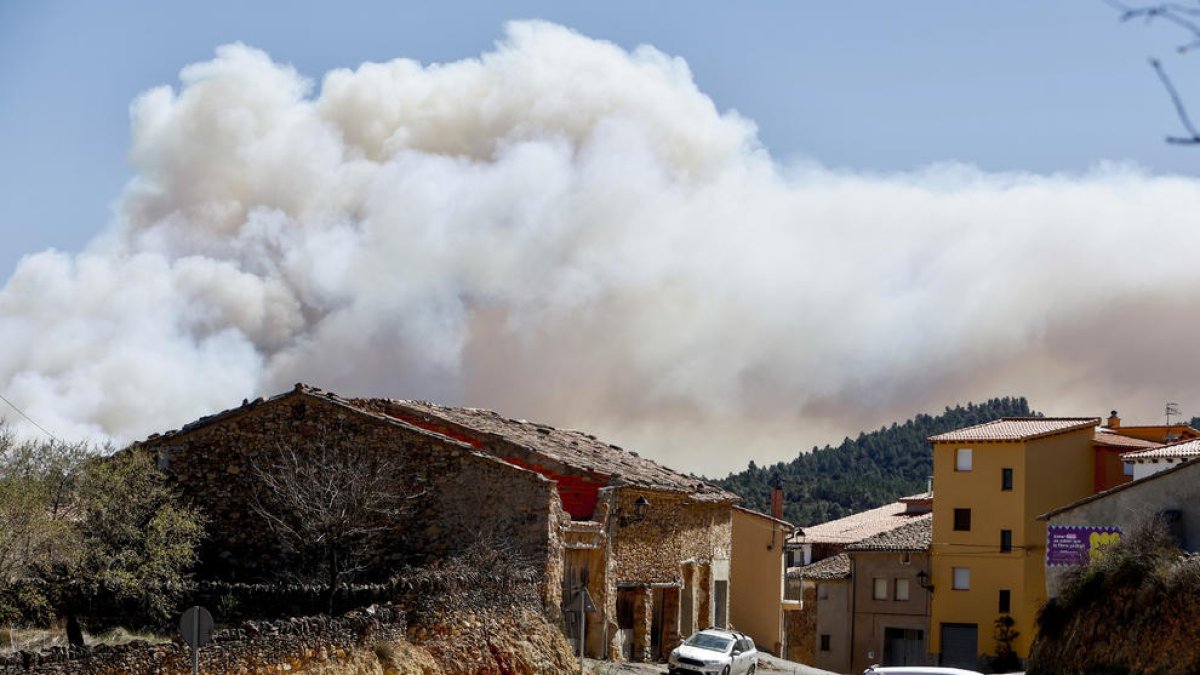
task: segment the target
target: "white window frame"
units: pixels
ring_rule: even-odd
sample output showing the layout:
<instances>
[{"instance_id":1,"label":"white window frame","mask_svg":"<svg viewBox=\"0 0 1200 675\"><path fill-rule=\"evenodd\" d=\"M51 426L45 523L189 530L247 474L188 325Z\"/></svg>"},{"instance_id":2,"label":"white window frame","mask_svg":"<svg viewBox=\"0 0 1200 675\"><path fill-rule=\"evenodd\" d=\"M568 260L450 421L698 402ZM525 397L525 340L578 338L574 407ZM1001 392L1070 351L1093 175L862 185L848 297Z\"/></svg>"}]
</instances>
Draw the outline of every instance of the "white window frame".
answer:
<instances>
[{"instance_id":1,"label":"white window frame","mask_svg":"<svg viewBox=\"0 0 1200 675\"><path fill-rule=\"evenodd\" d=\"M970 590L970 568L964 567L952 567L952 590Z\"/></svg>"},{"instance_id":2,"label":"white window frame","mask_svg":"<svg viewBox=\"0 0 1200 675\"><path fill-rule=\"evenodd\" d=\"M973 452L972 448L957 448L955 454L955 472L968 472L973 470Z\"/></svg>"},{"instance_id":3,"label":"white window frame","mask_svg":"<svg viewBox=\"0 0 1200 675\"><path fill-rule=\"evenodd\" d=\"M910 598L910 585L908 579L895 579L895 590L894 599L897 601L908 601Z\"/></svg>"}]
</instances>

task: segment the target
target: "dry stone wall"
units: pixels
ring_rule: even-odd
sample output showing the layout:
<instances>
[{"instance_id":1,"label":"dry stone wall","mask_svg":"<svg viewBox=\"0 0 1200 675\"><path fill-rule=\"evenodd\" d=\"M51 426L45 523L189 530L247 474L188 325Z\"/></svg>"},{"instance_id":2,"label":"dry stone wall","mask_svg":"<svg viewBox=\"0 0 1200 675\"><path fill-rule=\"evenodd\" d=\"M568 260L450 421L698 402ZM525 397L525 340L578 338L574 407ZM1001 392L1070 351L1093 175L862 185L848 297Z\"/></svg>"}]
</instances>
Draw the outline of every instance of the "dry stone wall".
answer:
<instances>
[{"instance_id":1,"label":"dry stone wall","mask_svg":"<svg viewBox=\"0 0 1200 675\"><path fill-rule=\"evenodd\" d=\"M321 663L335 663L349 658L356 649L382 641L403 640L406 634L406 620L403 612L388 606L350 613L338 618L318 616L267 622L247 622L238 628L219 631L214 634L212 642L200 650L200 671L212 673L263 673L306 669ZM191 648L179 642L156 644L136 641L125 645L63 649L58 648L42 653L22 653L9 657L0 657L0 674L33 673L77 673L81 675L100 675L168 673L191 673Z\"/></svg>"},{"instance_id":2,"label":"dry stone wall","mask_svg":"<svg viewBox=\"0 0 1200 675\"><path fill-rule=\"evenodd\" d=\"M211 642L200 651L200 672L258 674L290 672L348 675L352 673L418 673L430 675L516 675L571 672L578 665L561 633L537 609L522 607L443 612L416 624L408 624L404 612L392 607L379 607L350 613L340 618L308 617L269 622L248 622L237 628L218 631ZM62 649L0 657L0 675L53 674L104 675L180 675L191 672L191 651L187 646L177 642L154 644L135 642L123 646Z\"/></svg>"}]
</instances>

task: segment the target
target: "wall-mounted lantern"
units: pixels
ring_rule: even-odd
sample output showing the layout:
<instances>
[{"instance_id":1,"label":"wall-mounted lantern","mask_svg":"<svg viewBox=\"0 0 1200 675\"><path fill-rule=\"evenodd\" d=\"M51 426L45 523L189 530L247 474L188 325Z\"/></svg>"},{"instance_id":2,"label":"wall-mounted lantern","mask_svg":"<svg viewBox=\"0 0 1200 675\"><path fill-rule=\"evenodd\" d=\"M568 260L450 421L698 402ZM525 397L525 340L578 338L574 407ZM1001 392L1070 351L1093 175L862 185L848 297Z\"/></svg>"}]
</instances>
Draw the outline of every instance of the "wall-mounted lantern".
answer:
<instances>
[{"instance_id":1,"label":"wall-mounted lantern","mask_svg":"<svg viewBox=\"0 0 1200 675\"><path fill-rule=\"evenodd\" d=\"M650 504L649 500L644 496L639 496L635 501L633 507L633 513L629 515L622 515L619 520L620 527L624 527L642 522L645 518L646 511Z\"/></svg>"},{"instance_id":2,"label":"wall-mounted lantern","mask_svg":"<svg viewBox=\"0 0 1200 675\"><path fill-rule=\"evenodd\" d=\"M933 593L934 587L930 582L930 575L922 569L916 576L917 578L918 584L921 588Z\"/></svg>"}]
</instances>

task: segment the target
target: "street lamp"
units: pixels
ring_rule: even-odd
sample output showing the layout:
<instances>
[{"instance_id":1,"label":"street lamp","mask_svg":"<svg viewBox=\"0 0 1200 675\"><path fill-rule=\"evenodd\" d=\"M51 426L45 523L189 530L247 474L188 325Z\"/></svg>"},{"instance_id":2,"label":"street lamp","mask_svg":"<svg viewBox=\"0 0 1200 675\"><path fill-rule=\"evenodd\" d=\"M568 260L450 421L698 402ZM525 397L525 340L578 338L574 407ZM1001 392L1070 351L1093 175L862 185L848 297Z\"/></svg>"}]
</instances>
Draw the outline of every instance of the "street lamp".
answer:
<instances>
[{"instance_id":1,"label":"street lamp","mask_svg":"<svg viewBox=\"0 0 1200 675\"><path fill-rule=\"evenodd\" d=\"M918 572L917 577L918 585L922 588L930 592L934 591L934 587L930 582L930 576L926 571L922 570Z\"/></svg>"},{"instance_id":2,"label":"street lamp","mask_svg":"<svg viewBox=\"0 0 1200 675\"><path fill-rule=\"evenodd\" d=\"M623 527L642 522L645 517L645 511L650 505L649 500L644 496L640 496L634 501L633 515L622 515L619 520L619 524Z\"/></svg>"}]
</instances>

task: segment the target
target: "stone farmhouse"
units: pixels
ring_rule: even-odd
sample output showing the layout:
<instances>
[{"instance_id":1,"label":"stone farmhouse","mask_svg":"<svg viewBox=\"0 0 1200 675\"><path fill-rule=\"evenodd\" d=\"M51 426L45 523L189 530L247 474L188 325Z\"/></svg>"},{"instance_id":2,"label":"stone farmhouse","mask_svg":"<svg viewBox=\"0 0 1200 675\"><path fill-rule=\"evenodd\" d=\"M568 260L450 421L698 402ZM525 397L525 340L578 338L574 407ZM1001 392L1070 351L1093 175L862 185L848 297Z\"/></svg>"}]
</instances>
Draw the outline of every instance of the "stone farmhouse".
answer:
<instances>
[{"instance_id":1,"label":"stone farmhouse","mask_svg":"<svg viewBox=\"0 0 1200 675\"><path fill-rule=\"evenodd\" d=\"M406 562L434 560L498 540L516 548L543 571L542 594L551 616L561 616L566 636L576 640L580 629L579 591L586 587L597 611L585 614L587 655L599 658L649 660L663 657L684 637L701 627L728 625L733 494L579 431L561 430L479 409L446 407L424 402L382 399L350 399L298 383L292 391L252 401L138 443L138 447L157 453L160 466L210 518L198 576L241 581L269 580L286 571L287 554L253 510L253 496L260 488L253 469L269 454L285 446L300 455L327 439L401 457L404 469L395 476L397 489L419 495L389 550L395 553L373 563L385 573Z\"/></svg>"}]
</instances>

